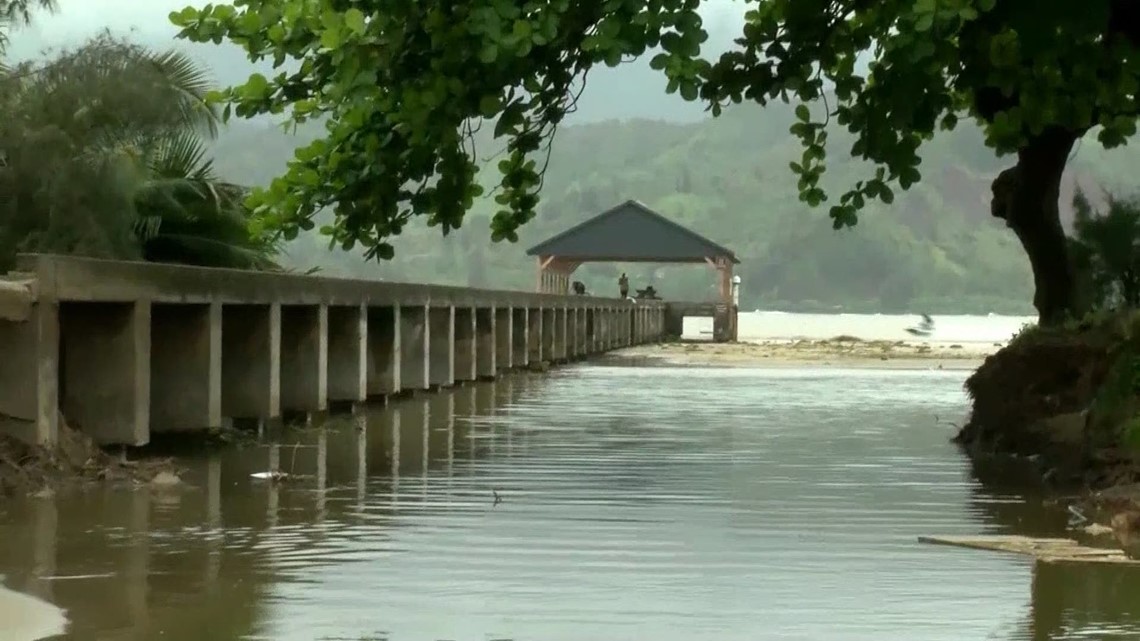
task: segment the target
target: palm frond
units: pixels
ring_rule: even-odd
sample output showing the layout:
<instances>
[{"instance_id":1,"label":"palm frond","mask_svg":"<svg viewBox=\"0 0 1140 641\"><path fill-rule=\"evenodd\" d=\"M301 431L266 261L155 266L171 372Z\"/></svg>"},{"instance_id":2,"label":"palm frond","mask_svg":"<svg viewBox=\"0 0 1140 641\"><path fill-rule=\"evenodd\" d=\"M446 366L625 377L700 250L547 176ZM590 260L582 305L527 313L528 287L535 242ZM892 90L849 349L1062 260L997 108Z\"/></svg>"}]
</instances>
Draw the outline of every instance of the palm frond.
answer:
<instances>
[{"instance_id":1,"label":"palm frond","mask_svg":"<svg viewBox=\"0 0 1140 641\"><path fill-rule=\"evenodd\" d=\"M59 9L56 0L0 0L0 20L7 24L26 24L30 23L33 11L37 9L53 13Z\"/></svg>"},{"instance_id":2,"label":"palm frond","mask_svg":"<svg viewBox=\"0 0 1140 641\"><path fill-rule=\"evenodd\" d=\"M213 81L205 67L201 66L185 54L176 50L169 50L162 52L149 52L145 59L169 85L170 89L180 98L177 103L183 122L213 139L217 137L220 118L217 109L206 103L206 95L214 86Z\"/></svg>"},{"instance_id":3,"label":"palm frond","mask_svg":"<svg viewBox=\"0 0 1140 641\"><path fill-rule=\"evenodd\" d=\"M153 176L164 178L183 178L198 181L214 181L213 160L207 157L207 150L200 136L190 129L168 133L152 143L152 147L148 155L148 165Z\"/></svg>"}]
</instances>

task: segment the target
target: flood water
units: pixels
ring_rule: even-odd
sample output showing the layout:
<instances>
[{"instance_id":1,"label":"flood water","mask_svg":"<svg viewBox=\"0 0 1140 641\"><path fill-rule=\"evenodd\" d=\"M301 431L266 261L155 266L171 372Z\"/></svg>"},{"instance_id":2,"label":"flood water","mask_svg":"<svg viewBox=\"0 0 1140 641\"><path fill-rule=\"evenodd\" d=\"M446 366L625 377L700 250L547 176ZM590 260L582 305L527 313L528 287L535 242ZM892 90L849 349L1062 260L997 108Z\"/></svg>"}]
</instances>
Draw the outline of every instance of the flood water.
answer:
<instances>
[{"instance_id":1,"label":"flood water","mask_svg":"<svg viewBox=\"0 0 1140 641\"><path fill-rule=\"evenodd\" d=\"M261 443L188 457L183 490L94 490L82 496L0 503L0 573L7 588L63 609L70 639L318 639L596 641L796 640L1127 639L1140 638L1140 573L1131 568L1037 565L1020 557L919 544L919 534L1057 533L1066 515L1041 508L1014 487L983 489L990 471L974 469L947 441L966 408L962 372L632 368L583 365L413 398ZM0 640L50 635L3 613L30 611L0 589ZM274 462L299 479L276 485L250 477Z\"/></svg>"}]
</instances>

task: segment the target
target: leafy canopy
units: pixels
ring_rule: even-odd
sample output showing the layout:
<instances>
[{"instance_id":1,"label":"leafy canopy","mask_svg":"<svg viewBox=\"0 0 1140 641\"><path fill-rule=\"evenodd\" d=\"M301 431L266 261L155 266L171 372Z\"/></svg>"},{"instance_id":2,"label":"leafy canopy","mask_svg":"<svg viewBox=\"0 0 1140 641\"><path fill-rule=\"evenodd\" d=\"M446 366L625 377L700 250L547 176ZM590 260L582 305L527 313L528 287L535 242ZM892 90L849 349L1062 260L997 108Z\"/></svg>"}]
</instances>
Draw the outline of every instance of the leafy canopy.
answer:
<instances>
[{"instance_id":1,"label":"leafy canopy","mask_svg":"<svg viewBox=\"0 0 1140 641\"><path fill-rule=\"evenodd\" d=\"M458 226L474 199L482 194L470 132L481 120L493 120L495 136L506 140L492 238L515 240L517 228L534 216L542 179L543 146L569 111L586 73L597 65L614 66L659 47L650 64L668 77L668 92L707 102L715 115L729 102L799 101L792 131L804 143L803 157L790 168L799 176L800 199L814 207L829 199L819 182L825 169L827 125L832 119L856 135L850 154L871 162L871 173L847 189L829 210L836 228L857 223L857 212L874 198L890 204L895 186L905 189L921 179L919 148L940 127L952 129L963 114L984 124L989 145L1002 154L1019 150L1027 139L1053 128L1082 133L1099 124L1102 144L1117 146L1135 132L1140 74L1140 16L1130 0L769 0L753 3L736 47L713 62L700 57L706 34L697 10L702 0L492 0L389 2L374 0L235 0L234 5L208 5L171 14L183 37L197 42L230 40L243 46L253 60L300 60L300 66L269 78L259 75L214 97L239 116L285 113L297 120L325 118L329 135L299 150L284 175L249 200L266 225L291 237L312 226L315 211L331 206L336 224L324 230L347 249L361 242L372 256L391 257L390 239L416 214L447 230ZM824 113L814 116L808 104L825 103Z\"/></svg>"},{"instance_id":2,"label":"leafy canopy","mask_svg":"<svg viewBox=\"0 0 1140 641\"><path fill-rule=\"evenodd\" d=\"M246 190L219 181L206 154L205 143L217 134L219 114L204 101L212 83L205 70L177 51L152 51L103 33L75 48L58 52L48 59L26 62L0 71L0 152L0 191L7 196L0 200L0 269L19 251L56 252L113 258L158 260L241 267L266 267L276 247L267 239L249 233L246 209L242 205Z\"/></svg>"}]
</instances>

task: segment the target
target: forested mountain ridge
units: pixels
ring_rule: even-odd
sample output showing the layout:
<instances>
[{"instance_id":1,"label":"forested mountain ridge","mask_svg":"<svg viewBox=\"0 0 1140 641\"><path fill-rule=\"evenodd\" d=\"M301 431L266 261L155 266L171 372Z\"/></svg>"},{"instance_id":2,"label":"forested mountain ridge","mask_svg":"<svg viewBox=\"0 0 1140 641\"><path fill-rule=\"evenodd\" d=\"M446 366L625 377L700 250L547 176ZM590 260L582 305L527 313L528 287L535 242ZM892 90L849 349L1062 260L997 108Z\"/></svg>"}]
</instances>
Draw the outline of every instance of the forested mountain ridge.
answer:
<instances>
[{"instance_id":1,"label":"forested mountain ridge","mask_svg":"<svg viewBox=\"0 0 1140 641\"><path fill-rule=\"evenodd\" d=\"M291 243L289 261L301 268L319 265L328 272L374 278L518 288L534 287L534 259L525 255L525 248L631 197L735 251L741 260L743 308L891 311L1031 312L1032 282L1027 260L1015 237L989 214L989 184L1006 163L983 146L979 132L968 125L934 139L926 149L922 181L891 204L867 210L855 229L834 231L824 208L812 209L800 202L788 163L800 157L799 142L787 132L793 116L788 106L733 108L720 118L691 123L638 120L615 120L563 127L554 142L538 218L523 228L518 244L489 242L488 220L496 206L488 199L475 205L463 227L446 237L417 221L396 242L396 258L388 263L367 263L355 254L325 250L327 239L314 235ZM230 181L262 185L280 172L293 148L319 132L314 126L294 137L264 123L236 122L216 145L217 167ZM696 266L586 265L576 275L592 290L610 291L620 271L628 272L635 287L652 282L666 297L707 298L714 294L712 270ZM1132 189L1128 170L1140 157L1133 147L1109 153L1088 143L1074 153L1062 198L1065 211L1075 182L1095 192L1100 185L1120 194ZM869 169L833 153L825 183L837 188L865 177ZM477 136L480 157L488 159L485 184L495 183L494 146L483 134ZM842 131L835 131L833 151L849 148Z\"/></svg>"}]
</instances>

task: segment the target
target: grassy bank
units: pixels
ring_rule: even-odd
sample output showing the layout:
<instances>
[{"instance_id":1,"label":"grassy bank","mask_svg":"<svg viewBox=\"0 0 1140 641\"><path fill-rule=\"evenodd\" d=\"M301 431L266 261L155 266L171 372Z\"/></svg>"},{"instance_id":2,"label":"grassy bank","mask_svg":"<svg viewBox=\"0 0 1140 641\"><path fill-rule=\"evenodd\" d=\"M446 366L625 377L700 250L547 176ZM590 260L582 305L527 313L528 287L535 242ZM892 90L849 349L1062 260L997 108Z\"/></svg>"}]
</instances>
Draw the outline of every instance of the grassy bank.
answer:
<instances>
[{"instance_id":1,"label":"grassy bank","mask_svg":"<svg viewBox=\"0 0 1140 641\"><path fill-rule=\"evenodd\" d=\"M971 455L1008 454L1035 457L1045 478L1055 486L1076 487L1094 491L1131 486L1140 480L1140 313L1098 315L1058 328L1029 328L1013 339L1008 346L988 358L965 383L973 402L970 419L955 438Z\"/></svg>"}]
</instances>

